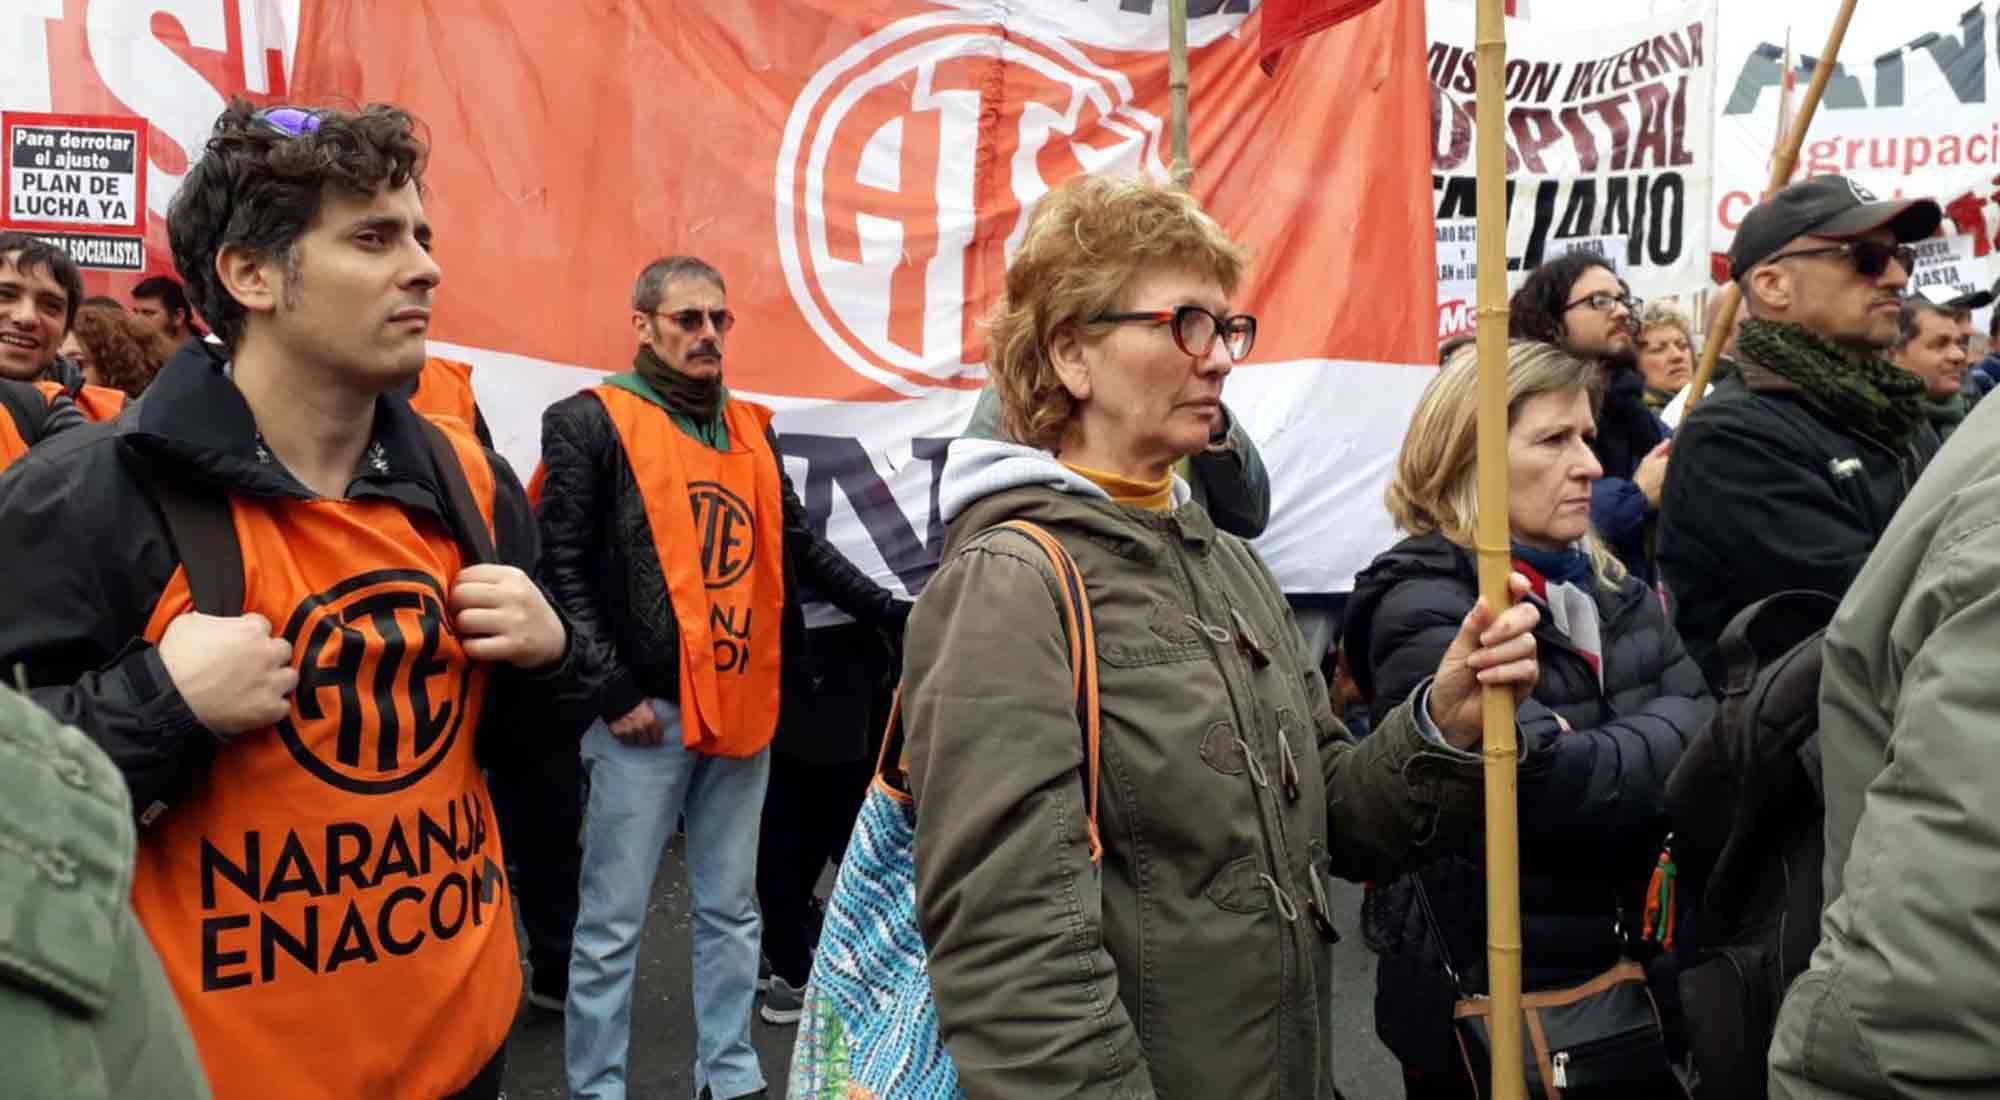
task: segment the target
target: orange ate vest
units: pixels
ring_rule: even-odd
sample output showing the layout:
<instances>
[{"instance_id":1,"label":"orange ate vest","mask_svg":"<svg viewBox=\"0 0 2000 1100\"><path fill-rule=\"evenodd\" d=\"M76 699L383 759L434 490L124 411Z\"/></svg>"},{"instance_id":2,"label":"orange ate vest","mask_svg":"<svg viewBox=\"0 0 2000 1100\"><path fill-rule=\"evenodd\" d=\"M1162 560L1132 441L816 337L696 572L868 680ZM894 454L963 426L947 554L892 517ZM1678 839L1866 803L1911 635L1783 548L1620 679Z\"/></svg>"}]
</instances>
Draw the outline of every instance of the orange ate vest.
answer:
<instances>
[{"instance_id":1,"label":"orange ate vest","mask_svg":"<svg viewBox=\"0 0 2000 1100\"><path fill-rule=\"evenodd\" d=\"M54 396L68 394L85 418L93 422L105 422L115 419L122 411L128 399L126 392L114 388L90 384L83 385L78 393L71 394L58 382L43 380L33 383L47 398L53 400Z\"/></svg>"},{"instance_id":2,"label":"orange ate vest","mask_svg":"<svg viewBox=\"0 0 2000 1100\"><path fill-rule=\"evenodd\" d=\"M469 432L476 422L477 414L475 397L471 382L471 366L457 361L429 356L420 374L417 388L408 401L417 412L433 419L443 416L455 417Z\"/></svg>"},{"instance_id":3,"label":"orange ate vest","mask_svg":"<svg viewBox=\"0 0 2000 1100\"><path fill-rule=\"evenodd\" d=\"M4 407L0 407L0 470L4 470L16 460L28 453L30 446L26 440L20 433L13 416L7 413Z\"/></svg>"},{"instance_id":4,"label":"orange ate vest","mask_svg":"<svg viewBox=\"0 0 2000 1100\"><path fill-rule=\"evenodd\" d=\"M743 401L727 400L724 411L730 450L719 453L688 436L664 409L619 386L603 385L590 390L604 404L634 471L680 631L680 705L684 746L706 755L749 758L771 744L779 711L782 661L783 567L783 508L777 460L766 437L771 411Z\"/></svg>"},{"instance_id":5,"label":"orange ate vest","mask_svg":"<svg viewBox=\"0 0 2000 1100\"><path fill-rule=\"evenodd\" d=\"M236 497L229 502L244 561L245 611L261 613L291 642L302 679L286 722L230 739L195 794L142 831L133 892L135 907L177 993L218 1099L345 1100L361 1097L433 1098L462 1089L505 1041L517 1006L521 977L501 844L473 744L488 680L484 667L465 658L443 606L466 557L443 523L385 500L276 500ZM482 450L466 431L447 429L490 529L496 482ZM154 612L145 636L156 643L174 617L193 609L185 572L177 569Z\"/></svg>"}]
</instances>

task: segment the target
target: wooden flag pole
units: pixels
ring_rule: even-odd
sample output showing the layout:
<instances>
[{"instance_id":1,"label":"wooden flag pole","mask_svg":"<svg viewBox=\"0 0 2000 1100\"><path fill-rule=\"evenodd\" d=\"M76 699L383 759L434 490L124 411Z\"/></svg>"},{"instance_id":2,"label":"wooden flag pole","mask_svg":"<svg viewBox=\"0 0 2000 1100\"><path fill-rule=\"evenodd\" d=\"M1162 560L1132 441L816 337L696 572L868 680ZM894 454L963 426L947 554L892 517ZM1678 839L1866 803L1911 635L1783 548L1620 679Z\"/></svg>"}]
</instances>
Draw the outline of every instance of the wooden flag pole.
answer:
<instances>
[{"instance_id":1,"label":"wooden flag pole","mask_svg":"<svg viewBox=\"0 0 2000 1100\"><path fill-rule=\"evenodd\" d=\"M1508 514L1507 426L1507 259L1503 0L1479 0L1476 27L1477 288L1476 329L1478 372L1476 549L1481 596L1496 613L1508 607L1511 560ZM1487 686L1482 691L1487 886L1489 995L1491 999L1491 1078L1495 1100L1525 1100L1517 786L1518 749L1513 692L1503 686Z\"/></svg>"},{"instance_id":2,"label":"wooden flag pole","mask_svg":"<svg viewBox=\"0 0 2000 1100\"><path fill-rule=\"evenodd\" d=\"M1843 0L1820 56L1815 62L1813 75L1793 122L1773 161L1771 174L1763 197L1767 198L1786 185L1796 165L1799 152L1825 88L1831 76L1857 0ZM1704 395L1723 343L1719 337L1733 326L1741 295L1741 285L1733 279L1724 291L1713 332L1706 334L1701 358L1690 387L1682 416L1683 422Z\"/></svg>"},{"instance_id":3,"label":"wooden flag pole","mask_svg":"<svg viewBox=\"0 0 2000 1100\"><path fill-rule=\"evenodd\" d=\"M1187 24L1187 0L1169 0L1170 131L1172 146L1172 161L1170 171L1173 184L1183 190L1191 190L1193 171L1189 150L1189 90Z\"/></svg>"}]
</instances>

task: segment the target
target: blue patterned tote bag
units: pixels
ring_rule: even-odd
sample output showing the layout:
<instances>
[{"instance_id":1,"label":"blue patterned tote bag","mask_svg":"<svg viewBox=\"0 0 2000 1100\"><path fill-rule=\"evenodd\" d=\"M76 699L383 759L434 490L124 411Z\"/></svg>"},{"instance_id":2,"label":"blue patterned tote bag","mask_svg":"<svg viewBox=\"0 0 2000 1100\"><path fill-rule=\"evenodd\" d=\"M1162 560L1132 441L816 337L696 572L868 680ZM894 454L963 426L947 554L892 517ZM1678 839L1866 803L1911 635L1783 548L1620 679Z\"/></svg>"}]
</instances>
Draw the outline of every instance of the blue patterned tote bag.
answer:
<instances>
[{"instance_id":1,"label":"blue patterned tote bag","mask_svg":"<svg viewBox=\"0 0 2000 1100\"><path fill-rule=\"evenodd\" d=\"M890 717L874 780L862 807L827 906L821 938L806 991L786 1095L796 1100L954 1100L962 1095L955 1066L942 1043L915 906L915 806L901 762L900 694ZM1093 862L1102 858L1098 819L1099 721L1094 626L1080 571L1066 550L1046 530L1024 520L999 525L1028 536L1048 555L1060 579L1076 709L1084 745L1089 837Z\"/></svg>"}]
</instances>

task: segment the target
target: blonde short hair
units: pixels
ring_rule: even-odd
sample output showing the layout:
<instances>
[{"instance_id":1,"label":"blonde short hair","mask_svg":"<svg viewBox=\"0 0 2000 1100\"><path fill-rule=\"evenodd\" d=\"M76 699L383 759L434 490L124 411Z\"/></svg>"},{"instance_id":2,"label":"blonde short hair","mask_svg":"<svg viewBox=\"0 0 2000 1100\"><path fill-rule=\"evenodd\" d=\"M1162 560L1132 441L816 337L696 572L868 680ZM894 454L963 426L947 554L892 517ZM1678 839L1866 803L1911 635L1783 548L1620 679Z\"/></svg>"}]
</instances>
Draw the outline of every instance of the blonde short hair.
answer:
<instances>
[{"instance_id":1,"label":"blonde short hair","mask_svg":"<svg viewBox=\"0 0 2000 1100\"><path fill-rule=\"evenodd\" d=\"M1472 548L1477 517L1476 477L1477 349L1469 346L1457 352L1427 388L1410 422L1385 499L1396 527L1414 536L1438 532L1457 545ZM1507 404L1510 427L1527 401L1541 395L1581 390L1589 394L1595 406L1602 388L1602 369L1551 344L1517 340L1508 346ZM1600 583L1615 589L1627 572L1592 531L1587 531L1582 543Z\"/></svg>"},{"instance_id":2,"label":"blonde short hair","mask_svg":"<svg viewBox=\"0 0 2000 1100\"><path fill-rule=\"evenodd\" d=\"M1000 402L1002 428L1015 440L1045 449L1057 445L1075 413L1075 403L1058 377L1047 351L1051 340L1064 326L1085 327L1100 314L1115 311L1133 278L1149 268L1181 265L1211 277L1230 295L1238 287L1247 261L1243 252L1189 194L1149 180L1082 176L1067 181L1040 199L1007 272L1005 290L988 320L988 369Z\"/></svg>"},{"instance_id":3,"label":"blonde short hair","mask_svg":"<svg viewBox=\"0 0 2000 1100\"><path fill-rule=\"evenodd\" d=\"M1673 327L1679 329L1684 337L1693 345L1695 338L1695 332L1690 317L1669 305L1657 303L1647 305L1639 318L1637 333L1642 336L1651 329L1663 327Z\"/></svg>"}]
</instances>

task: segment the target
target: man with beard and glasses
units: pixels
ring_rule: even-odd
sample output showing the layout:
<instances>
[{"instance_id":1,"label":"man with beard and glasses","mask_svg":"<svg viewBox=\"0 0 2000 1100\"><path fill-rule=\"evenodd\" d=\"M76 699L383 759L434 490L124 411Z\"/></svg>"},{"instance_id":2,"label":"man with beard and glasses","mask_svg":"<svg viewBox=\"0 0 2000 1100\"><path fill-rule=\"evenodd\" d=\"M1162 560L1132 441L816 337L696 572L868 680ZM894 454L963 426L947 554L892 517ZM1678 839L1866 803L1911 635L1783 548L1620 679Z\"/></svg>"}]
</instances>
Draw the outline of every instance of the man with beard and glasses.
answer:
<instances>
[{"instance_id":1,"label":"man with beard and glasses","mask_svg":"<svg viewBox=\"0 0 2000 1100\"><path fill-rule=\"evenodd\" d=\"M1749 315L1738 336L1737 372L1721 382L1680 427L1664 496L1657 554L1663 578L1676 599L1676 626L1714 687L1724 675L1716 640L1735 613L1765 597L1787 589L1810 589L1840 597L1846 590L1940 442L1925 413L1926 382L1884 358L1898 340L1903 300L1915 257L1905 243L1930 236L1942 220L1939 206L1929 198L1882 201L1842 176L1827 175L1792 184L1748 212L1730 250L1731 268Z\"/></svg>"},{"instance_id":2,"label":"man with beard and glasses","mask_svg":"<svg viewBox=\"0 0 2000 1100\"><path fill-rule=\"evenodd\" d=\"M759 969L758 857L767 783L777 788L786 740L814 735L811 726L780 727L781 695L798 682L803 645L802 585L865 623L899 631L910 608L857 569L811 527L779 459L768 410L731 397L723 382L723 350L733 322L721 273L697 257L677 256L654 261L638 276L630 305L637 346L633 369L551 407L543 417L541 509L545 577L582 636L602 646L607 656L599 713L581 745L589 783L581 892L567 994L565 1056L570 1094L590 1100L623 1100L635 963L655 873L678 816L685 814L692 913L697 1088L716 1100L764 1094L765 1080L748 1034Z\"/></svg>"},{"instance_id":3,"label":"man with beard and glasses","mask_svg":"<svg viewBox=\"0 0 2000 1100\"><path fill-rule=\"evenodd\" d=\"M1576 357L1597 362L1605 371L1603 395L1592 448L1604 472L1592 488L1591 524L1630 572L1648 582L1654 577L1650 548L1668 462L1670 430L1645 403L1645 382L1637 368L1636 339L1641 304L1598 255L1574 253L1547 261L1532 271L1510 301L1509 337L1555 344Z\"/></svg>"}]
</instances>

